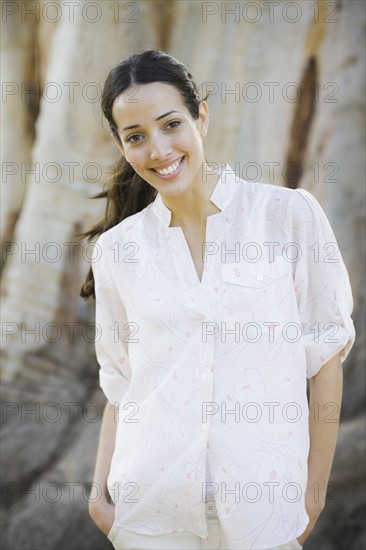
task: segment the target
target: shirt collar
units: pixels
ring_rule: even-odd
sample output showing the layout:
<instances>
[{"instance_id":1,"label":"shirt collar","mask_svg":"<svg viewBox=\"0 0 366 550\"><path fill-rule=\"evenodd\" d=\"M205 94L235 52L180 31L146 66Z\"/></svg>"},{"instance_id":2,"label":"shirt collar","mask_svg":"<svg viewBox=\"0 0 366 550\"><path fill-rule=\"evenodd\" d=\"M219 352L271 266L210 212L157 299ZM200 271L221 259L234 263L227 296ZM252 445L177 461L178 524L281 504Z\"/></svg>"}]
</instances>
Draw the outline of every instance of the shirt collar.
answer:
<instances>
[{"instance_id":1,"label":"shirt collar","mask_svg":"<svg viewBox=\"0 0 366 550\"><path fill-rule=\"evenodd\" d=\"M223 211L231 201L236 188L233 182L237 181L237 177L235 173L229 165L225 163L219 164L220 175L216 185L209 199L219 208ZM169 227L171 220L171 210L165 206L160 193L158 192L152 204L152 207L157 217L164 226Z\"/></svg>"}]
</instances>

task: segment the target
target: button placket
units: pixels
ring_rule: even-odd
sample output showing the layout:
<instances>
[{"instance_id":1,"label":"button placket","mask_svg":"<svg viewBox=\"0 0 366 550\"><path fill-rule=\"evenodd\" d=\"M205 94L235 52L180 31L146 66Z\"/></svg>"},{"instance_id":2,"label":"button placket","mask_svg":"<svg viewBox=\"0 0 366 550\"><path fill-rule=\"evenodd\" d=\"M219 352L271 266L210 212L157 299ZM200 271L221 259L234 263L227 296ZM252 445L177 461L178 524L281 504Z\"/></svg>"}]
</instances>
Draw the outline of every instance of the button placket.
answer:
<instances>
[{"instance_id":1,"label":"button placket","mask_svg":"<svg viewBox=\"0 0 366 550\"><path fill-rule=\"evenodd\" d=\"M201 431L204 435L204 449L203 456L205 476L204 481L207 479L207 459L209 432L211 419L211 415L207 416L204 422L203 411L203 403L213 403L214 373L214 334L206 335L206 342L202 342L200 352L199 363L201 371L201 385L200 389L201 407ZM212 515L213 504L205 502L204 515L204 521L207 527L209 536L207 540L203 541L203 548L207 543L211 544L212 537L217 538L217 534L212 533L214 517ZM212 306L203 290L200 296L202 305L204 303L206 312L204 320L210 322L214 322L214 317L212 313ZM207 515L211 515L212 517L211 522L206 522ZM211 510L206 510L208 505Z\"/></svg>"}]
</instances>

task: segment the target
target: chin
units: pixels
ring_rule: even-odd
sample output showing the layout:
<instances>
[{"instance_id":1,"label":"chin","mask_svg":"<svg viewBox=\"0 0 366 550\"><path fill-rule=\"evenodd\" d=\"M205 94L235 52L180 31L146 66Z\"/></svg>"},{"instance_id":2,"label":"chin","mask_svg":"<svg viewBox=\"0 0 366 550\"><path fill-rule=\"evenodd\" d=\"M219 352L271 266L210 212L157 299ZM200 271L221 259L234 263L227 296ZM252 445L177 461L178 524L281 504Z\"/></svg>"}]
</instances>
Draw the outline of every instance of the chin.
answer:
<instances>
[{"instance_id":1,"label":"chin","mask_svg":"<svg viewBox=\"0 0 366 550\"><path fill-rule=\"evenodd\" d=\"M164 182L158 186L159 191L160 191L165 194L169 194L173 195L178 194L184 191L188 186L185 185L180 182L168 182L168 180L165 184Z\"/></svg>"}]
</instances>

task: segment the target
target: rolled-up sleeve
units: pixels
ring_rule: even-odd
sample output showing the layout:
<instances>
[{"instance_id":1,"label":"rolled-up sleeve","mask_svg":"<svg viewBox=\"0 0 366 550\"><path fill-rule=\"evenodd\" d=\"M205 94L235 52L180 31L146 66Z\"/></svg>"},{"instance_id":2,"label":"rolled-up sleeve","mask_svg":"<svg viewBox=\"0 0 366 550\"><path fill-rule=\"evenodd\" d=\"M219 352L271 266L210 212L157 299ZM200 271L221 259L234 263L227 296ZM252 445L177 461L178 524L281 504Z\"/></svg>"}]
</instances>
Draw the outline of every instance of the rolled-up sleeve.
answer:
<instances>
[{"instance_id":1,"label":"rolled-up sleeve","mask_svg":"<svg viewBox=\"0 0 366 550\"><path fill-rule=\"evenodd\" d=\"M340 359L343 364L354 343L356 334L351 315L353 308L353 299L349 276L332 229L324 212L316 198L309 192L303 189L296 189L292 195L292 235L299 254L298 260L295 264L294 279L298 309L302 327L302 336L305 347L307 364L306 375L308 379L316 375L324 364L340 352Z\"/></svg>"},{"instance_id":2,"label":"rolled-up sleeve","mask_svg":"<svg viewBox=\"0 0 366 550\"><path fill-rule=\"evenodd\" d=\"M111 269L107 261L107 252L102 243L102 239L98 238L94 246L92 261L96 299L95 304L95 352L100 367L99 374L100 386L109 402L118 405L128 390L131 376L131 372L128 351L128 338L126 330L128 321L125 309L115 286Z\"/></svg>"}]
</instances>

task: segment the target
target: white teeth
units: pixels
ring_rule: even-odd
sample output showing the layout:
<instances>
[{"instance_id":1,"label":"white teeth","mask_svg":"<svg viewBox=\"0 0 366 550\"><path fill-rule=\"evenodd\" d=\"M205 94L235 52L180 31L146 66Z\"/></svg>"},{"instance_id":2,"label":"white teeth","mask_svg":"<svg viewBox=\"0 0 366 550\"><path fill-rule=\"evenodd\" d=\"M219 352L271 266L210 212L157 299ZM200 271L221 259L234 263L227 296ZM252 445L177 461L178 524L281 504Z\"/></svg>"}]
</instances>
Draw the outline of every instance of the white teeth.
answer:
<instances>
[{"instance_id":1,"label":"white teeth","mask_svg":"<svg viewBox=\"0 0 366 550\"><path fill-rule=\"evenodd\" d=\"M159 174L163 175L167 175L172 173L177 169L180 164L180 160L178 161L177 161L173 164L167 168L161 170L157 169L155 169Z\"/></svg>"}]
</instances>

